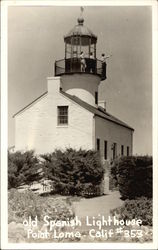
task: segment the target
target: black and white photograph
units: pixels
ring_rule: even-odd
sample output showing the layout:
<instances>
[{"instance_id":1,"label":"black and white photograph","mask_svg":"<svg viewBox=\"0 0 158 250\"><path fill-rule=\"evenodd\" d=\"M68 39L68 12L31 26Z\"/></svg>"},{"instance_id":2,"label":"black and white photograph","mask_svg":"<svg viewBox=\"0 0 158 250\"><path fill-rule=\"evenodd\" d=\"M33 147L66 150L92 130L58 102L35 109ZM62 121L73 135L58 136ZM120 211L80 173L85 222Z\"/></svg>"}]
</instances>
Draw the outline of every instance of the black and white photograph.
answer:
<instances>
[{"instance_id":1,"label":"black and white photograph","mask_svg":"<svg viewBox=\"0 0 158 250\"><path fill-rule=\"evenodd\" d=\"M6 77L2 87L6 90L7 142L2 145L1 177L6 184L2 188L6 194L6 204L3 208L7 222L7 227L2 249L37 249L51 249L64 244L66 248L80 248L81 244L88 249L94 249L96 242L98 248L107 249L115 244L115 249L124 249L130 245L130 249L156 249L154 232L157 216L153 215L157 207L157 198L152 198L157 196L157 171L156 152L157 147L154 143L157 137L153 116L155 116L154 99L156 89L153 74L155 66L153 58L154 21L153 17L157 1L150 4L131 4L127 5L102 2L78 1L74 4L58 4L54 1L39 1L39 5L33 1L24 1L7 4L2 1L2 7L7 5L6 32L6 56L2 51L2 57L7 58ZM3 164L3 158L6 163L6 168Z\"/></svg>"}]
</instances>

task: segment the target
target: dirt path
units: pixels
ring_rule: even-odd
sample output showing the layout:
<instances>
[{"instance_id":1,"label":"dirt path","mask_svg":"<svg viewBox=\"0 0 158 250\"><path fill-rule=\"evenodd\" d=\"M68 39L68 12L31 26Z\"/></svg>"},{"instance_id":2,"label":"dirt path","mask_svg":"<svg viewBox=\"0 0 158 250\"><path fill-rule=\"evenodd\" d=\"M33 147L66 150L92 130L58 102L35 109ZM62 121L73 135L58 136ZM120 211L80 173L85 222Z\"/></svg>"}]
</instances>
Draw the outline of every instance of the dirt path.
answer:
<instances>
[{"instance_id":1,"label":"dirt path","mask_svg":"<svg viewBox=\"0 0 158 250\"><path fill-rule=\"evenodd\" d=\"M96 217L99 215L97 214L104 215L106 218L109 214L111 209L117 208L123 204L123 202L124 201L120 200L120 195L118 191L114 191L116 192L112 192L108 195L104 195L104 196L87 199L84 199L84 198L79 201L75 202L73 202L73 206L75 211L75 215L79 217L80 218L86 217L88 214L89 218L90 216L94 216Z\"/></svg>"}]
</instances>

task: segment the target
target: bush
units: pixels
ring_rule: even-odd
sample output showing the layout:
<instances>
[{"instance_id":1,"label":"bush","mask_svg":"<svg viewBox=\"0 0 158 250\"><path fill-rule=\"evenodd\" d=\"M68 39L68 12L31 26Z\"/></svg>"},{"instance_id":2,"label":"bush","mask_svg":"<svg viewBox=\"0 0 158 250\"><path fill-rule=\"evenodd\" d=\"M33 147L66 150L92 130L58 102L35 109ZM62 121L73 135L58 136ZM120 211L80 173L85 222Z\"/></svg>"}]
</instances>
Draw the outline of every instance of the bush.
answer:
<instances>
[{"instance_id":1,"label":"bush","mask_svg":"<svg viewBox=\"0 0 158 250\"><path fill-rule=\"evenodd\" d=\"M81 149L77 151L71 148L64 151L57 150L51 154L43 155L42 156L45 160L44 167L44 171L46 175L46 178L50 179L54 181L54 185L56 192L60 194L77 195L84 195L86 189L87 190L86 193L92 193L91 190L93 187L93 197L99 194L96 192L94 187L100 185L101 181L102 181L103 177L104 170L99 156L97 152L90 150L86 151ZM87 189L89 187L89 192Z\"/></svg>"},{"instance_id":2,"label":"bush","mask_svg":"<svg viewBox=\"0 0 158 250\"><path fill-rule=\"evenodd\" d=\"M49 233L51 229L44 224L44 216L49 216L50 220L58 221L69 221L74 218L75 215L73 209L72 211L71 203L69 200L59 197L42 197L37 195L30 191L23 193L19 193L16 189L11 189L8 194L8 241L11 243L36 243L34 242L42 243L47 242L45 243L50 243L54 240L51 238L42 238L42 236L39 238L28 237L27 229L30 229L30 226L25 227L23 224L24 220L29 220L29 216L33 221L37 217L37 227L31 227L31 229L34 233L38 234L39 231L45 233L47 229ZM57 234L61 232L64 228L55 226L57 227L55 227ZM60 241L60 238L55 241Z\"/></svg>"},{"instance_id":3,"label":"bush","mask_svg":"<svg viewBox=\"0 0 158 250\"><path fill-rule=\"evenodd\" d=\"M142 220L142 225L145 225L152 226L152 199L150 199L146 197L141 197L134 200L126 200L123 206L120 207L111 211L111 212L114 217L115 214L119 220L123 219L125 222L125 220L140 219Z\"/></svg>"},{"instance_id":4,"label":"bush","mask_svg":"<svg viewBox=\"0 0 158 250\"><path fill-rule=\"evenodd\" d=\"M118 190L118 178L117 180L118 175L119 159L120 158L116 158L112 163L109 176L109 180L110 190Z\"/></svg>"},{"instance_id":5,"label":"bush","mask_svg":"<svg viewBox=\"0 0 158 250\"><path fill-rule=\"evenodd\" d=\"M100 189L100 185L94 185L91 183L86 183L82 184L81 186L81 184L76 187L77 193L81 196L88 198L98 196L100 196L101 191Z\"/></svg>"},{"instance_id":6,"label":"bush","mask_svg":"<svg viewBox=\"0 0 158 250\"><path fill-rule=\"evenodd\" d=\"M27 191L23 193L18 192L16 189L11 189L8 194L8 218L9 222L14 221L18 222L22 221L29 216L30 216L33 218L37 217L36 216L40 217L40 212L41 214L40 208L37 204L37 195L30 191Z\"/></svg>"},{"instance_id":7,"label":"bush","mask_svg":"<svg viewBox=\"0 0 158 250\"><path fill-rule=\"evenodd\" d=\"M39 172L38 173L39 168L39 165L37 157L34 156L34 152L32 151L27 151L23 153L19 151L18 151L14 153L8 153L8 188L15 188L21 185L22 184L28 184L32 182L33 181L38 180L41 178Z\"/></svg>"},{"instance_id":8,"label":"bush","mask_svg":"<svg viewBox=\"0 0 158 250\"><path fill-rule=\"evenodd\" d=\"M143 196L148 197L152 197L152 157L146 156L131 156L127 157L122 157L114 161L111 170L111 175L119 189L120 193L121 194L123 199L134 199L134 198Z\"/></svg>"},{"instance_id":9,"label":"bush","mask_svg":"<svg viewBox=\"0 0 158 250\"><path fill-rule=\"evenodd\" d=\"M62 198L42 197L30 191L26 191L25 193L21 193L19 192L15 189L11 189L11 191L9 191L8 198L8 219L9 223L13 221L18 222L23 222L23 220L28 219L29 215L33 220L37 215L38 221L43 221L43 217L46 215L50 216L52 221L53 220L65 220L70 219L74 217L74 212L72 211L70 201L63 200Z\"/></svg>"}]
</instances>

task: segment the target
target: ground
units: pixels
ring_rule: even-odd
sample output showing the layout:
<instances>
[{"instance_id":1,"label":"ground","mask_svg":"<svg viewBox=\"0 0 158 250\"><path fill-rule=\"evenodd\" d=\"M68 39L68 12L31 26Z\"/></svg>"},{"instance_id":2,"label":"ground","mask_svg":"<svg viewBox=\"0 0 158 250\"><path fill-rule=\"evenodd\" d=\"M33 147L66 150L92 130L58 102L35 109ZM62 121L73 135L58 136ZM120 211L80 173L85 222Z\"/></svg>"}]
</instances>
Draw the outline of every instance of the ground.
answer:
<instances>
[{"instance_id":1,"label":"ground","mask_svg":"<svg viewBox=\"0 0 158 250\"><path fill-rule=\"evenodd\" d=\"M96 224L92 226L86 225L86 217L88 216L90 223L93 219L96 221L102 220L100 216L104 216L105 222L110 214L110 210L114 209L123 205L124 201L120 200L120 193L116 191L108 193L108 195L104 195L99 197L91 198L83 198L75 196L63 196L55 195L38 198L38 196L34 197L37 201L34 200L30 212L32 212L32 208L40 206L40 214L47 214L49 211L52 216L56 215L60 219L64 214L68 219L68 214L75 214L81 222L81 225L78 225L73 228L73 227L60 228L55 226L53 229L62 234L65 234L65 232L72 232L74 233L79 232L80 236L79 238L75 236L68 238L62 237L61 239L52 237L48 239L30 237L32 238L28 239L27 232L27 228L24 228L22 222L15 219L13 211L10 209L15 207L11 205L9 212L10 218L8 228L8 239L10 243L31 243L31 242L35 243L67 242L134 242L152 241L152 227L132 228L125 227L125 229L132 230L139 229L143 230L143 237L139 238L138 237L134 238L128 237L123 236L124 232L120 234L120 232L116 232L117 227L121 226L113 226L113 224L109 225L104 224L104 226L99 229L98 225ZM36 230L32 232L36 232L39 230L43 232L48 229L40 220L37 228L31 228L31 230ZM111 238L108 234L109 230L113 230L114 233ZM103 236L96 236L96 232L101 233L99 232L103 231ZM92 238L90 232L91 229L95 231ZM38 200L40 201L38 205Z\"/></svg>"},{"instance_id":2,"label":"ground","mask_svg":"<svg viewBox=\"0 0 158 250\"><path fill-rule=\"evenodd\" d=\"M98 216L98 214L103 215L106 217L110 214L110 210L118 207L122 205L123 203L123 202L120 198L120 193L117 191L113 192L111 192L107 195L104 195L104 196L87 199L83 198L78 201L74 201L73 204L74 209L75 211L75 215L76 215L80 218L86 217L87 215L90 216Z\"/></svg>"},{"instance_id":3,"label":"ground","mask_svg":"<svg viewBox=\"0 0 158 250\"><path fill-rule=\"evenodd\" d=\"M110 216L110 210L113 209L114 209L122 205L124 203L123 202L120 198L120 193L117 191L114 192L111 192L107 195L99 196L101 197L90 198L88 199L82 198L79 200L72 203L75 214L82 222L82 226L77 228L80 232L85 233L87 238L89 233L88 233L91 228L86 226L86 217L87 215L91 221L92 216L94 219L94 216L96 220L101 218L98 216L104 216L105 219L109 217L107 216ZM98 230L98 228L97 226L93 226L94 229ZM112 227L106 227L106 229L110 228Z\"/></svg>"}]
</instances>

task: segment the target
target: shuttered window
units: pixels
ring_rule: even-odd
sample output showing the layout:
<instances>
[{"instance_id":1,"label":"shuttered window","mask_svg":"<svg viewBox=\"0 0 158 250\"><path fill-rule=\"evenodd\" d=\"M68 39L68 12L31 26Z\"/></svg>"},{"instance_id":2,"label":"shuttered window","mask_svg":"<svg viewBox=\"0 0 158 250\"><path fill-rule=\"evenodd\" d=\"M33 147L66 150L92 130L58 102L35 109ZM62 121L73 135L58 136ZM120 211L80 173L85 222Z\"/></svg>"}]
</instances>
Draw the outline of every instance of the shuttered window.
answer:
<instances>
[{"instance_id":1,"label":"shuttered window","mask_svg":"<svg viewBox=\"0 0 158 250\"><path fill-rule=\"evenodd\" d=\"M96 140L96 150L99 151L100 149L100 139L98 137Z\"/></svg>"},{"instance_id":2,"label":"shuttered window","mask_svg":"<svg viewBox=\"0 0 158 250\"><path fill-rule=\"evenodd\" d=\"M114 160L117 156L117 143L113 143L112 147L113 153L113 158Z\"/></svg>"},{"instance_id":3,"label":"shuttered window","mask_svg":"<svg viewBox=\"0 0 158 250\"><path fill-rule=\"evenodd\" d=\"M121 145L121 156L125 155L124 154L124 145Z\"/></svg>"},{"instance_id":4,"label":"shuttered window","mask_svg":"<svg viewBox=\"0 0 158 250\"><path fill-rule=\"evenodd\" d=\"M129 146L127 146L127 156L129 156Z\"/></svg>"},{"instance_id":5,"label":"shuttered window","mask_svg":"<svg viewBox=\"0 0 158 250\"><path fill-rule=\"evenodd\" d=\"M107 160L107 141L104 141L104 159Z\"/></svg>"}]
</instances>

